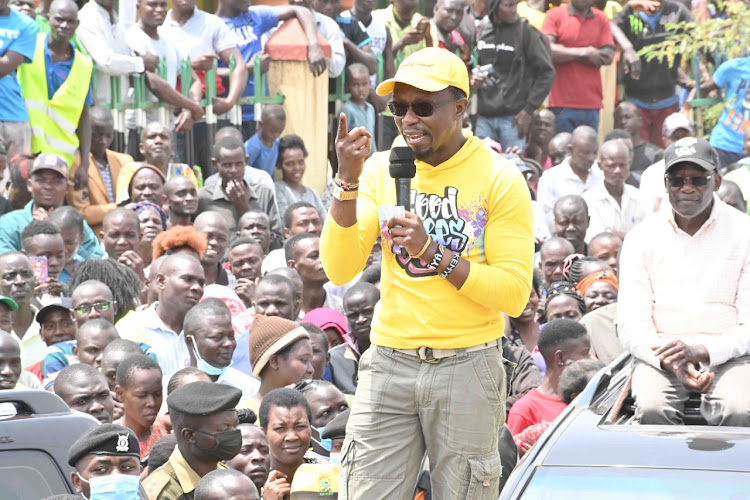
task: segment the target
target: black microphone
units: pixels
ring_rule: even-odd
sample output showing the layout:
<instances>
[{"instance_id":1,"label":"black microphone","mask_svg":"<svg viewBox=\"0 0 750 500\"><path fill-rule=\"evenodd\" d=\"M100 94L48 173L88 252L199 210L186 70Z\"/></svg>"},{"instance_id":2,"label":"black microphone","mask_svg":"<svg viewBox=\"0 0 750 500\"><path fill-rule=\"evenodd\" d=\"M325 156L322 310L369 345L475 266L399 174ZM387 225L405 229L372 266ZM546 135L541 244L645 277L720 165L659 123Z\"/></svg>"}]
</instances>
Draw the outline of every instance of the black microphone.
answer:
<instances>
[{"instance_id":1,"label":"black microphone","mask_svg":"<svg viewBox=\"0 0 750 500\"><path fill-rule=\"evenodd\" d=\"M391 177L395 179L396 193L396 205L404 207L406 211L411 211L410 200L410 186L411 180L416 174L415 155L413 151L410 147L393 147L390 152L389 161L389 172ZM408 251L403 247L401 247L401 256L405 257L409 256Z\"/></svg>"}]
</instances>

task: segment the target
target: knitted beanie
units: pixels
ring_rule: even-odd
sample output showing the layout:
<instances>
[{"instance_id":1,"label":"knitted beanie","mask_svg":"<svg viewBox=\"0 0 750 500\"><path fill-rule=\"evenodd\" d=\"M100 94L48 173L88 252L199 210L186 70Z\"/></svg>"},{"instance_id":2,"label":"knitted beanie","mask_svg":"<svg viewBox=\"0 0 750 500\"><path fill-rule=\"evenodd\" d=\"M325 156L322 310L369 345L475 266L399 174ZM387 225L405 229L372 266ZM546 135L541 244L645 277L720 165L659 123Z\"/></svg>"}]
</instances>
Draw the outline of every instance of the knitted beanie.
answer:
<instances>
[{"instance_id":1,"label":"knitted beanie","mask_svg":"<svg viewBox=\"0 0 750 500\"><path fill-rule=\"evenodd\" d=\"M249 339L249 359L253 369L253 375L259 377L262 370L268 362L270 357L301 338L309 339L309 335L305 329L292 321L278 317L269 317L261 315L256 315L251 327Z\"/></svg>"}]
</instances>

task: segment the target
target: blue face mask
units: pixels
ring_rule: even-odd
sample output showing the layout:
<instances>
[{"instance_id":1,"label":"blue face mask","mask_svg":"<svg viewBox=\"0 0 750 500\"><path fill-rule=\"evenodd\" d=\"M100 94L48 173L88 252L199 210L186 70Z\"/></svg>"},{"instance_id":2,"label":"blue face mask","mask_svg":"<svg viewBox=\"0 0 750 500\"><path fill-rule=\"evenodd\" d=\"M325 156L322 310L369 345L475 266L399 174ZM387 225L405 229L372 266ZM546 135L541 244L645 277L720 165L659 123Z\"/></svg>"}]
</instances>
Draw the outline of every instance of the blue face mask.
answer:
<instances>
[{"instance_id":1,"label":"blue face mask","mask_svg":"<svg viewBox=\"0 0 750 500\"><path fill-rule=\"evenodd\" d=\"M90 493L89 500L139 500L140 477L135 475L115 474L110 475L93 477L88 481L81 477L81 480L90 484Z\"/></svg>"},{"instance_id":2,"label":"blue face mask","mask_svg":"<svg viewBox=\"0 0 750 500\"><path fill-rule=\"evenodd\" d=\"M216 367L203 360L198 352L197 347L193 349L193 350L197 363L197 368L210 376L219 376L223 374L227 367ZM196 341L193 335L189 337L193 339L193 345L196 346L197 345Z\"/></svg>"},{"instance_id":3,"label":"blue face mask","mask_svg":"<svg viewBox=\"0 0 750 500\"><path fill-rule=\"evenodd\" d=\"M330 453L332 446L332 439L323 439L321 436L319 440L312 437L310 438L316 442L324 449ZM326 426L320 427L310 426L317 431L319 437L323 434L325 427Z\"/></svg>"}]
</instances>

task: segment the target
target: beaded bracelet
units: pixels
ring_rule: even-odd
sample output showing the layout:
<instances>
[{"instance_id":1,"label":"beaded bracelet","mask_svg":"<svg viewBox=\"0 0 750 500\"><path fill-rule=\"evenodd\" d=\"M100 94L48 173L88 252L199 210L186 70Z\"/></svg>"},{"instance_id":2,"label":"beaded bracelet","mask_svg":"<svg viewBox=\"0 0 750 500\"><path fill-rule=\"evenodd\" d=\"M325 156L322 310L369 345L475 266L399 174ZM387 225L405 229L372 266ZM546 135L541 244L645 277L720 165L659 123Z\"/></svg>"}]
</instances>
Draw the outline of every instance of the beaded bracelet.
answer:
<instances>
[{"instance_id":1,"label":"beaded bracelet","mask_svg":"<svg viewBox=\"0 0 750 500\"><path fill-rule=\"evenodd\" d=\"M435 254L431 263L426 267L431 271L436 271L442 261L444 248L443 245L438 244Z\"/></svg>"},{"instance_id":2,"label":"beaded bracelet","mask_svg":"<svg viewBox=\"0 0 750 500\"><path fill-rule=\"evenodd\" d=\"M426 242L421 250L418 254L414 255L410 255L411 258L416 259L420 259L427 250L430 245L432 241L429 235L426 241Z\"/></svg>"},{"instance_id":3,"label":"beaded bracelet","mask_svg":"<svg viewBox=\"0 0 750 500\"><path fill-rule=\"evenodd\" d=\"M453 256L447 267L443 272L438 275L443 278L447 278L455 269L458 263L460 256L459 252L454 252Z\"/></svg>"},{"instance_id":4,"label":"beaded bracelet","mask_svg":"<svg viewBox=\"0 0 750 500\"><path fill-rule=\"evenodd\" d=\"M340 178L337 173L334 179L334 183L343 190L346 191L351 191L358 190L359 185L358 181L357 183L347 183L340 179Z\"/></svg>"}]
</instances>

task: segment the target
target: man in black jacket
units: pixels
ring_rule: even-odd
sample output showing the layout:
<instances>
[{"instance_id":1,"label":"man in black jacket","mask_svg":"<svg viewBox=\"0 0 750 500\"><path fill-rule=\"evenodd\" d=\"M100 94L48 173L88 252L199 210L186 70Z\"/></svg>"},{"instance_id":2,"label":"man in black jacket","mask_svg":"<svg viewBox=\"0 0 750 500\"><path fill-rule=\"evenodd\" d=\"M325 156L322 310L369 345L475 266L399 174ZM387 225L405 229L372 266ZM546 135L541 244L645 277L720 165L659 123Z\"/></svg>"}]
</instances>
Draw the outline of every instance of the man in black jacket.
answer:
<instances>
[{"instance_id":1,"label":"man in black jacket","mask_svg":"<svg viewBox=\"0 0 750 500\"><path fill-rule=\"evenodd\" d=\"M519 17L516 12L517 0L491 0L489 4L491 14L480 24L477 46L479 54L478 68L472 74L472 87L479 89L479 114L476 126L476 135L481 138L489 137L501 143L503 149L514 146L523 148L533 113L542 103L549 93L555 76L555 71L544 37L524 19Z\"/></svg>"},{"instance_id":2,"label":"man in black jacket","mask_svg":"<svg viewBox=\"0 0 750 500\"><path fill-rule=\"evenodd\" d=\"M625 75L625 90L628 100L634 103L638 108L642 117L641 137L659 147L665 147L662 138L662 125L665 118L678 110L678 97L675 91L676 85L694 85L687 76L679 71L681 56L677 55L671 63L666 59L655 58L651 60L642 59L642 69L637 79L632 75ZM657 11L650 14L635 11L629 4L615 17L615 21L632 44L635 51L639 51L648 46L660 43L669 36L679 32L671 24L693 21L691 15L687 8L679 2L668 0L662 0Z\"/></svg>"}]
</instances>

